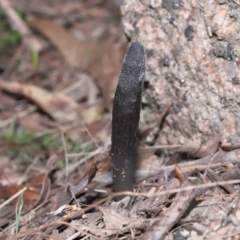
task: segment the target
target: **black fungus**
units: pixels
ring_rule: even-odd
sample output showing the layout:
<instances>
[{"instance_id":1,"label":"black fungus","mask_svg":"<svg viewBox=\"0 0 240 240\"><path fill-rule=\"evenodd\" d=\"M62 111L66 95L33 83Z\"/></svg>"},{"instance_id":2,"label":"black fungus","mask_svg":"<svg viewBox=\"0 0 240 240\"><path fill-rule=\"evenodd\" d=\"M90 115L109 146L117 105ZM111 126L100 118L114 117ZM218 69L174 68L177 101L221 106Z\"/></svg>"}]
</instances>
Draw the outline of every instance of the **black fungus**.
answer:
<instances>
[{"instance_id":1,"label":"black fungus","mask_svg":"<svg viewBox=\"0 0 240 240\"><path fill-rule=\"evenodd\" d=\"M144 79L145 69L144 47L138 42L134 42L129 48L124 58L113 103L112 124L112 140L111 155L113 174L113 184L115 192L126 191L133 191L134 160L136 155L138 129L141 105L141 97ZM117 200L119 200L123 197L118 197Z\"/></svg>"}]
</instances>

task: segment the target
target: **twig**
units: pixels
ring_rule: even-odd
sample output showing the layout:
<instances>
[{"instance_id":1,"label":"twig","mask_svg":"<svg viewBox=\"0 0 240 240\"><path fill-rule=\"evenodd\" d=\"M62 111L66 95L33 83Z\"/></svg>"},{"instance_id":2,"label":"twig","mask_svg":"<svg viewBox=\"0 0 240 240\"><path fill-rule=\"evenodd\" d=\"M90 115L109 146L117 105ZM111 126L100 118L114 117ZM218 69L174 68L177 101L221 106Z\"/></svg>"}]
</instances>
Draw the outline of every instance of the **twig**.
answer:
<instances>
[{"instance_id":1,"label":"twig","mask_svg":"<svg viewBox=\"0 0 240 240\"><path fill-rule=\"evenodd\" d=\"M240 159L239 150L233 150L235 151L227 152L219 152L212 161L211 168L214 167L220 166L224 163L231 163L238 162ZM212 158L212 156L208 156L201 159L185 162L178 164L181 168L183 172L187 172L192 171L196 168L200 170L205 170L209 162ZM143 170L138 170L135 172L135 176L137 179L141 178L145 178L151 175L158 174L164 174L165 170L167 175L168 174L174 170L175 166L176 165L169 165L164 168L164 170L161 168L157 169Z\"/></svg>"},{"instance_id":2,"label":"twig","mask_svg":"<svg viewBox=\"0 0 240 240\"><path fill-rule=\"evenodd\" d=\"M153 123L149 125L144 128L140 129L140 136L143 138L147 137L148 134L156 127L161 125L163 120L168 113L170 108L171 108L172 104L173 103L168 103L163 109L160 114L157 118ZM180 148L183 145L179 145ZM152 146L153 148L156 146ZM162 147L158 148L161 149L161 148Z\"/></svg>"},{"instance_id":3,"label":"twig","mask_svg":"<svg viewBox=\"0 0 240 240\"><path fill-rule=\"evenodd\" d=\"M212 157L209 162L205 171L203 175L203 178L207 178L206 177L208 170L212 163L215 158L219 152L216 152Z\"/></svg>"},{"instance_id":4,"label":"twig","mask_svg":"<svg viewBox=\"0 0 240 240\"><path fill-rule=\"evenodd\" d=\"M65 165L65 172L66 182L69 182L69 177L68 173L69 175L69 169L68 171L69 164L68 155L66 143L63 132L61 128L59 128L61 135L61 137L64 149L64 153Z\"/></svg>"},{"instance_id":5,"label":"twig","mask_svg":"<svg viewBox=\"0 0 240 240\"><path fill-rule=\"evenodd\" d=\"M16 224L15 233L17 234L19 230L20 226L21 216L23 208L23 193L22 193L19 198L16 204L15 211L15 220Z\"/></svg>"},{"instance_id":6,"label":"twig","mask_svg":"<svg viewBox=\"0 0 240 240\"><path fill-rule=\"evenodd\" d=\"M178 149L183 145L177 144L173 145L157 145L153 146L139 147L139 150L158 150L162 149L167 150L174 150Z\"/></svg>"},{"instance_id":7,"label":"twig","mask_svg":"<svg viewBox=\"0 0 240 240\"><path fill-rule=\"evenodd\" d=\"M30 114L34 112L38 109L38 107L34 105L27 108L27 109L15 114L15 115L5 120L0 123L0 128L6 127L9 124L18 119L25 117ZM63 124L59 125L52 129L48 129L39 133L36 134L37 137L40 137L46 134L49 134L54 133L59 131L59 127L61 127L64 133L65 132L73 127L77 127L80 124L87 124L90 122L84 122L81 120L68 124ZM71 85L66 88L56 92L56 93L54 92L53 94L60 93L66 95L73 89L80 85L81 83L78 82ZM0 78L0 80L5 81L3 78ZM95 120L99 120L101 118L99 116L99 119L98 118Z\"/></svg>"},{"instance_id":8,"label":"twig","mask_svg":"<svg viewBox=\"0 0 240 240\"><path fill-rule=\"evenodd\" d=\"M172 228L188 209L191 203L195 198L203 193L208 189L211 187L205 187L207 188L187 190L179 192L176 196L167 213L163 218L154 222L152 228L144 234L142 239L146 240L163 239L169 230ZM185 188L185 186L192 186L188 180L186 180L183 184Z\"/></svg>"},{"instance_id":9,"label":"twig","mask_svg":"<svg viewBox=\"0 0 240 240\"><path fill-rule=\"evenodd\" d=\"M3 74L2 75L3 79L5 76L5 79L8 75L9 74L11 73L13 68L17 61L18 60L21 58L25 48L24 47L23 45L20 45L11 59L8 63L4 70Z\"/></svg>"},{"instance_id":10,"label":"twig","mask_svg":"<svg viewBox=\"0 0 240 240\"><path fill-rule=\"evenodd\" d=\"M24 22L18 15L14 9L11 3L7 0L0 0L0 5L4 12L8 18L13 29L19 33L24 37L23 40L24 44L31 50L41 51L43 49L43 45L40 43L38 39L33 36L30 30Z\"/></svg>"},{"instance_id":11,"label":"twig","mask_svg":"<svg viewBox=\"0 0 240 240\"><path fill-rule=\"evenodd\" d=\"M97 149L90 153L86 156L77 162L73 164L70 165L68 169L68 174L70 174L74 171L81 165L90 159L98 154L103 152L103 148L98 148L100 149ZM64 170L62 170L61 170L56 173L56 177L57 181L61 179L62 177L63 171L64 171L65 174L65 168Z\"/></svg>"},{"instance_id":12,"label":"twig","mask_svg":"<svg viewBox=\"0 0 240 240\"><path fill-rule=\"evenodd\" d=\"M196 186L192 186L182 187L182 188L163 191L154 194L151 196L163 196L167 194L183 192L183 191L187 191L197 189L195 190L203 189L205 192L207 187L215 187L219 185L224 185L229 184L240 183L240 180L232 180L230 181L217 182L215 183L201 184ZM138 193L126 191L124 192L115 193L106 198L100 200L89 206L84 209L80 210L79 212L75 213L70 217L67 219L75 219L83 214L100 205L107 201L108 201L117 196L123 196L121 195L130 196L136 196L134 197L140 196L147 197L149 193ZM44 231L47 227L54 226L57 224L63 224L70 225L70 223L67 223L57 220L50 223L45 224L41 226L37 229L33 230L28 233L30 235L39 231L39 230ZM11 238L11 240L20 238L25 236L25 232L24 234L18 234L18 235ZM73 227L74 229L74 226L70 226Z\"/></svg>"},{"instance_id":13,"label":"twig","mask_svg":"<svg viewBox=\"0 0 240 240\"><path fill-rule=\"evenodd\" d=\"M44 199L49 197L51 186L51 182L49 176L53 170L54 168L54 166L58 158L57 155L52 155L48 160L46 166L46 172L44 176L44 179L42 185L41 191L37 200L34 205L34 209L35 208L43 202L44 202Z\"/></svg>"},{"instance_id":14,"label":"twig","mask_svg":"<svg viewBox=\"0 0 240 240\"><path fill-rule=\"evenodd\" d=\"M208 169L207 171L207 175L212 181L219 182L224 180L213 171L210 169ZM231 194L236 193L236 192L233 186L231 185L219 185L220 187L224 189L229 193Z\"/></svg>"},{"instance_id":15,"label":"twig","mask_svg":"<svg viewBox=\"0 0 240 240\"><path fill-rule=\"evenodd\" d=\"M72 240L76 238L80 235L82 234L78 231L71 236L66 239L67 240ZM85 237L85 239L86 239L86 238Z\"/></svg>"},{"instance_id":16,"label":"twig","mask_svg":"<svg viewBox=\"0 0 240 240\"><path fill-rule=\"evenodd\" d=\"M99 148L100 147L96 140L91 133L88 128L87 128L85 123L81 121L81 123L83 127L91 139L93 143L94 143L97 148Z\"/></svg>"},{"instance_id":17,"label":"twig","mask_svg":"<svg viewBox=\"0 0 240 240\"><path fill-rule=\"evenodd\" d=\"M23 111L18 113L15 115L11 117L0 123L0 128L2 128L6 126L14 121L19 118L22 118L35 111L36 109L37 111L37 107L35 106L30 106L30 107Z\"/></svg>"},{"instance_id":18,"label":"twig","mask_svg":"<svg viewBox=\"0 0 240 240\"><path fill-rule=\"evenodd\" d=\"M180 144L176 144L174 145L159 145L149 146L139 147L139 150L159 150L163 149L166 150L177 150L183 146ZM227 145L230 149L231 146L234 146L229 144L229 145L222 144L224 145L221 145L222 148L226 148ZM213 159L215 156L214 154ZM240 146L238 147L239 149L240 147Z\"/></svg>"},{"instance_id":19,"label":"twig","mask_svg":"<svg viewBox=\"0 0 240 240\"><path fill-rule=\"evenodd\" d=\"M0 209L7 205L9 203L14 199L23 193L27 190L27 187L25 187L19 191L10 198L4 202L0 205Z\"/></svg>"},{"instance_id":20,"label":"twig","mask_svg":"<svg viewBox=\"0 0 240 240\"><path fill-rule=\"evenodd\" d=\"M158 177L165 177L167 180L167 176L174 170L175 166L175 163L174 165L170 165L163 168L144 170L136 170L135 173L135 179L141 181L144 179L153 177L157 175L161 175ZM185 174L192 171L197 168L197 169L202 170L206 169L207 166L212 156L208 157L207 157L197 160L193 160L188 162L184 162L177 165L182 169L182 170ZM222 166L222 164L227 163L233 163L239 161L238 154L239 151L234 150L236 151L226 152L221 152L214 160L210 167L211 168ZM108 185L112 184L113 180L110 172L107 172L102 174L95 177L94 180L102 183Z\"/></svg>"}]
</instances>

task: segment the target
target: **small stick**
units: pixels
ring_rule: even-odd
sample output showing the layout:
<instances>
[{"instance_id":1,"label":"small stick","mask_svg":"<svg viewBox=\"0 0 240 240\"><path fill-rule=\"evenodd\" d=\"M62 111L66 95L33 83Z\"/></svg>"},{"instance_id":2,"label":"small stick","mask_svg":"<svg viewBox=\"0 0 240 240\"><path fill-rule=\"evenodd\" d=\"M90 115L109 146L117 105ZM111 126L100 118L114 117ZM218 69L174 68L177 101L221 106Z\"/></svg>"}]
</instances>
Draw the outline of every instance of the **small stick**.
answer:
<instances>
[{"instance_id":1,"label":"small stick","mask_svg":"<svg viewBox=\"0 0 240 240\"><path fill-rule=\"evenodd\" d=\"M0 209L1 209L12 201L19 196L24 193L27 189L27 187L24 187L24 188L20 190L15 194L7 200L0 205Z\"/></svg>"},{"instance_id":2,"label":"small stick","mask_svg":"<svg viewBox=\"0 0 240 240\"><path fill-rule=\"evenodd\" d=\"M134 159L136 155L137 140L141 103L141 97L144 79L145 69L144 47L138 42L134 42L129 48L124 58L114 99L112 119L112 144L111 155L113 174L113 183L115 192L126 191L133 191L133 184L134 176L133 172L134 168ZM121 195L116 200L122 200Z\"/></svg>"},{"instance_id":3,"label":"small stick","mask_svg":"<svg viewBox=\"0 0 240 240\"><path fill-rule=\"evenodd\" d=\"M174 200L169 208L167 213L165 214L163 218L158 219L154 221L150 229L144 233L142 239L147 240L161 239L165 239L167 233L180 219L188 209L190 206L193 200L211 188L210 186L206 186L205 188L197 189L191 189L184 191L178 192ZM182 189L185 187L195 187L187 180L186 179L182 185Z\"/></svg>"},{"instance_id":4,"label":"small stick","mask_svg":"<svg viewBox=\"0 0 240 240\"><path fill-rule=\"evenodd\" d=\"M210 169L207 169L207 175L212 181L219 182L223 181L225 180L221 178L223 177L217 175L215 172ZM231 194L236 193L236 192L233 186L231 185L219 185L219 187L223 188L225 190L229 193Z\"/></svg>"}]
</instances>

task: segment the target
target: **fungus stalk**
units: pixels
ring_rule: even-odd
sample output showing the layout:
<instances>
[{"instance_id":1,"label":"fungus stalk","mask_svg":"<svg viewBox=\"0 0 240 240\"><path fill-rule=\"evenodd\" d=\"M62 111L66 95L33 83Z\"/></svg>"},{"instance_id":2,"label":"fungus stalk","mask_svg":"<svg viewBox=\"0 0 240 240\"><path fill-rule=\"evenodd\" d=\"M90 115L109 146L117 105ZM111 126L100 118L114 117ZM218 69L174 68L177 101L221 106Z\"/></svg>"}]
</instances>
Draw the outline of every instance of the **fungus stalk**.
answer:
<instances>
[{"instance_id":1,"label":"fungus stalk","mask_svg":"<svg viewBox=\"0 0 240 240\"><path fill-rule=\"evenodd\" d=\"M141 97L143 86L145 70L145 62L143 46L138 42L133 42L129 48L124 58L113 103L112 124L112 140L111 155L113 174L113 184L115 192L129 191L133 191L134 173L134 161L136 154L137 143L141 104ZM117 200L121 200L123 196L117 198Z\"/></svg>"}]
</instances>

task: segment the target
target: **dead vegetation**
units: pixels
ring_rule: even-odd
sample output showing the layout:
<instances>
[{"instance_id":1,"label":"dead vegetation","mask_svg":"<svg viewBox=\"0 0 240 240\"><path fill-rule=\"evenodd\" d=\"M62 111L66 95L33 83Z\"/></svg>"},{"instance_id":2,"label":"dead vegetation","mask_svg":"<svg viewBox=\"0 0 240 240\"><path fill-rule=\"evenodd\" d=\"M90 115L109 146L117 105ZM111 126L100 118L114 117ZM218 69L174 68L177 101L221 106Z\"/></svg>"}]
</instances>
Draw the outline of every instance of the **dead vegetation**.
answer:
<instances>
[{"instance_id":1,"label":"dead vegetation","mask_svg":"<svg viewBox=\"0 0 240 240\"><path fill-rule=\"evenodd\" d=\"M127 43L121 24L120 11L112 1L91 0L81 1L48 1L14 1L0 0L2 13L0 17L7 22L5 26L0 25L0 33L7 34L12 28L21 35L22 40L1 49L0 60L0 135L0 239L135 239L238 239L240 215L239 187L240 177L240 156L239 145L223 144L221 135L217 134L204 143L198 134L194 136L181 145L160 145L147 146L144 142L149 134L156 126L160 126L171 107L171 102L151 124L140 125L140 132L137 167L135 174L134 192L113 193L111 167L109 156L111 131L111 116L112 100ZM114 198L123 194L127 196L117 203Z\"/></svg>"}]
</instances>

